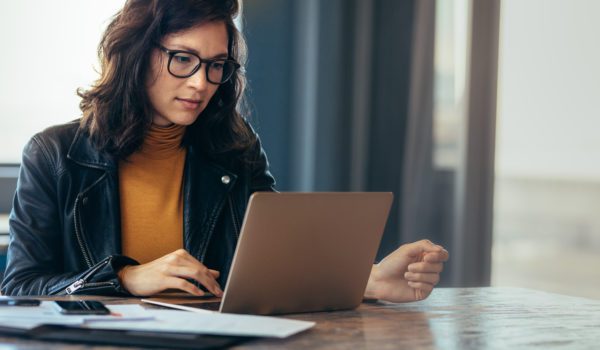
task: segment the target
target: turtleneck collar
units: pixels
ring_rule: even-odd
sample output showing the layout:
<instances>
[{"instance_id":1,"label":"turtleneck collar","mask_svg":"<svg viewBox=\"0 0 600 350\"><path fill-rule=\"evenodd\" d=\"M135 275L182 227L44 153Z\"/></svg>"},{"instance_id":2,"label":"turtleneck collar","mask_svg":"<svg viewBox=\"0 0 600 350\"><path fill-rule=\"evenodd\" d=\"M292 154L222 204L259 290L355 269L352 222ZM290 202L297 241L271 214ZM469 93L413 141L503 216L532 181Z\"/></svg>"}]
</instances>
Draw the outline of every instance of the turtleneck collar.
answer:
<instances>
[{"instance_id":1,"label":"turtleneck collar","mask_svg":"<svg viewBox=\"0 0 600 350\"><path fill-rule=\"evenodd\" d=\"M141 150L138 152L145 157L156 159L165 159L173 156L181 150L181 144L186 129L186 125L181 125L173 124L169 126L163 127L153 124L152 124L145 138Z\"/></svg>"}]
</instances>

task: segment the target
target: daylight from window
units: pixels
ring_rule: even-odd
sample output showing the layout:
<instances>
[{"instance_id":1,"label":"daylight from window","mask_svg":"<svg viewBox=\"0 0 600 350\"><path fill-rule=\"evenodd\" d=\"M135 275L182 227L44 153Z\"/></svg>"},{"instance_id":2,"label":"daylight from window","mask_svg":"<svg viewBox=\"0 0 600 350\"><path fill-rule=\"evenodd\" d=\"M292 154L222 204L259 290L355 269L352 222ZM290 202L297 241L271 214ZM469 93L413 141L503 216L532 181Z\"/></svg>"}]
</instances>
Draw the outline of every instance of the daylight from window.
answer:
<instances>
[{"instance_id":1,"label":"daylight from window","mask_svg":"<svg viewBox=\"0 0 600 350\"><path fill-rule=\"evenodd\" d=\"M502 4L497 135L495 214L492 283L497 285L529 287L566 294L600 298L600 196L600 103L600 46L597 39L600 27L596 17L600 10L600 2L593 0L564 1L560 0L504 0Z\"/></svg>"},{"instance_id":2,"label":"daylight from window","mask_svg":"<svg viewBox=\"0 0 600 350\"><path fill-rule=\"evenodd\" d=\"M124 5L124 0L112 0L92 1L70 0L40 1L38 0L0 1L0 39L3 55L0 67L0 103L2 110L0 117L0 138L4 147L0 147L0 163L19 163L23 146L31 136L49 126L75 119L80 116L79 99L76 94L76 89L80 87L87 88L97 77L97 48L101 35L109 20Z\"/></svg>"}]
</instances>

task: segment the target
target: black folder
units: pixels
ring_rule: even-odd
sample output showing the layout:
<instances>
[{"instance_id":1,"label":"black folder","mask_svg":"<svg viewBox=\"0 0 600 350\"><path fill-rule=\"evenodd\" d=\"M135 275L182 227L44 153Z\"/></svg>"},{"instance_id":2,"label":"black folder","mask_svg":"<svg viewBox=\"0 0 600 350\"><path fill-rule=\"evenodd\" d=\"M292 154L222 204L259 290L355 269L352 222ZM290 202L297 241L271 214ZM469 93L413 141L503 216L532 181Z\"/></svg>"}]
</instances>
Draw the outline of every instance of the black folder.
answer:
<instances>
[{"instance_id":1,"label":"black folder","mask_svg":"<svg viewBox=\"0 0 600 350\"><path fill-rule=\"evenodd\" d=\"M30 339L44 341L55 341L110 345L152 347L182 349L216 349L229 347L254 338L237 336L222 336L186 333L148 332L143 331L109 330L94 329L60 325L41 325L28 330L10 327L0 326L0 334L8 336L24 337Z\"/></svg>"}]
</instances>

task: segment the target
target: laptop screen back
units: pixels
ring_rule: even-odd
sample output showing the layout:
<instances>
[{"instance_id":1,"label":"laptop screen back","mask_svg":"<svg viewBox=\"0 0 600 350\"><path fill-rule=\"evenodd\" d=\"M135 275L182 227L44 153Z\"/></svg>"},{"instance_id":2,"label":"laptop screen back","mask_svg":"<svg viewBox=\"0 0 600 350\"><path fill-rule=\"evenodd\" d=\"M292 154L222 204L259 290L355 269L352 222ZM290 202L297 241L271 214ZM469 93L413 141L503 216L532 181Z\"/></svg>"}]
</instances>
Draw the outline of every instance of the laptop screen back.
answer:
<instances>
[{"instance_id":1,"label":"laptop screen back","mask_svg":"<svg viewBox=\"0 0 600 350\"><path fill-rule=\"evenodd\" d=\"M384 229L393 197L391 193L265 193L252 194L245 217L220 311L234 313L265 314L275 314L350 309L360 304Z\"/></svg>"}]
</instances>

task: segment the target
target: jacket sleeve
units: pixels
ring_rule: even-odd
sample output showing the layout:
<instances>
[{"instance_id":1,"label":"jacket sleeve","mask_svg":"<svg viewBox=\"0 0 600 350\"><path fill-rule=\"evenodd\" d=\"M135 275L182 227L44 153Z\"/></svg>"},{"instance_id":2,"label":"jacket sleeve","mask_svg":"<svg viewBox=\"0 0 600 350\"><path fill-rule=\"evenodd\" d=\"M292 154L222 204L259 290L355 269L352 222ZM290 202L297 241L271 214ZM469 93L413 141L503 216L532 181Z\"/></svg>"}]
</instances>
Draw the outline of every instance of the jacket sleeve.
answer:
<instances>
[{"instance_id":1,"label":"jacket sleeve","mask_svg":"<svg viewBox=\"0 0 600 350\"><path fill-rule=\"evenodd\" d=\"M80 271L63 271L63 246L62 225L66 225L61 218L57 198L57 176L55 167L47 150L35 135L24 148L23 155L17 187L9 220L10 237L5 274L1 287L2 295L44 295L81 293L90 294L127 294L120 285L116 272L123 266L129 264L137 264L134 260L121 256L110 256L88 269Z\"/></svg>"},{"instance_id":2,"label":"jacket sleeve","mask_svg":"<svg viewBox=\"0 0 600 350\"><path fill-rule=\"evenodd\" d=\"M269 163L265 152L261 144L260 138L256 134L256 142L253 147L251 153L250 180L251 178L250 189L250 193L261 191L276 192L275 185L275 180L269 169Z\"/></svg>"}]
</instances>

